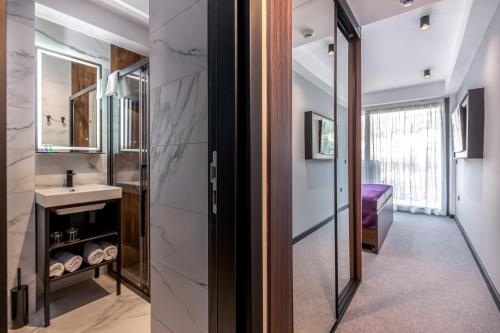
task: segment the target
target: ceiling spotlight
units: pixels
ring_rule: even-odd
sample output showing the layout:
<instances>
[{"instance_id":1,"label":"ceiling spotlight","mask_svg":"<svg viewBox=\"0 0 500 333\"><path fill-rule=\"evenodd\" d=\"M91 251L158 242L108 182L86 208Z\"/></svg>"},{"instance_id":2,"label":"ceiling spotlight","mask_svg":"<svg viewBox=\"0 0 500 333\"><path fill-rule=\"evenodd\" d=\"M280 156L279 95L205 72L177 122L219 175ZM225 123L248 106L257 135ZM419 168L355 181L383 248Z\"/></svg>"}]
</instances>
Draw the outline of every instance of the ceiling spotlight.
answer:
<instances>
[{"instance_id":1,"label":"ceiling spotlight","mask_svg":"<svg viewBox=\"0 0 500 333\"><path fill-rule=\"evenodd\" d=\"M335 53L335 49L334 44L329 44L328 47L328 54L330 55L334 55Z\"/></svg>"},{"instance_id":2,"label":"ceiling spotlight","mask_svg":"<svg viewBox=\"0 0 500 333\"><path fill-rule=\"evenodd\" d=\"M414 2L414 0L400 0L400 4L404 7L408 7L412 5Z\"/></svg>"},{"instance_id":3,"label":"ceiling spotlight","mask_svg":"<svg viewBox=\"0 0 500 333\"><path fill-rule=\"evenodd\" d=\"M303 37L307 39L311 39L314 35L314 31L311 29L307 29L303 31Z\"/></svg>"},{"instance_id":4,"label":"ceiling spotlight","mask_svg":"<svg viewBox=\"0 0 500 333\"><path fill-rule=\"evenodd\" d=\"M425 15L420 18L420 29L422 30L426 30L430 28L430 15Z\"/></svg>"},{"instance_id":5,"label":"ceiling spotlight","mask_svg":"<svg viewBox=\"0 0 500 333\"><path fill-rule=\"evenodd\" d=\"M430 78L431 76L431 70L429 69L425 69L424 72L424 77L426 78Z\"/></svg>"}]
</instances>

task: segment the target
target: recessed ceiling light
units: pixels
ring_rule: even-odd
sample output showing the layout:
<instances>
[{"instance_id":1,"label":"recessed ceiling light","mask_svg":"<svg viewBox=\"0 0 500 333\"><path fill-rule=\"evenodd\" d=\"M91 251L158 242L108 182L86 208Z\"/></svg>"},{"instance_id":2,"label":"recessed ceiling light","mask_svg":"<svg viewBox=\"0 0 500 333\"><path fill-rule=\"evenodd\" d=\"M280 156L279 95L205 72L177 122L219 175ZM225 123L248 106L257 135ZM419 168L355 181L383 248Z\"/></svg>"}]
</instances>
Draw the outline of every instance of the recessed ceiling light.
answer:
<instances>
[{"instance_id":1,"label":"recessed ceiling light","mask_svg":"<svg viewBox=\"0 0 500 333\"><path fill-rule=\"evenodd\" d=\"M426 30L430 28L430 15L425 15L420 18L420 29L422 30Z\"/></svg>"},{"instance_id":2,"label":"recessed ceiling light","mask_svg":"<svg viewBox=\"0 0 500 333\"><path fill-rule=\"evenodd\" d=\"M414 0L400 0L400 4L404 7L408 7L412 5L414 2Z\"/></svg>"},{"instance_id":3,"label":"recessed ceiling light","mask_svg":"<svg viewBox=\"0 0 500 333\"><path fill-rule=\"evenodd\" d=\"M330 55L334 55L335 53L335 49L334 44L329 44L328 47L328 54Z\"/></svg>"},{"instance_id":4,"label":"recessed ceiling light","mask_svg":"<svg viewBox=\"0 0 500 333\"><path fill-rule=\"evenodd\" d=\"M303 31L303 34L304 38L309 39L311 39L314 35L314 31L311 29L307 29Z\"/></svg>"},{"instance_id":5,"label":"recessed ceiling light","mask_svg":"<svg viewBox=\"0 0 500 333\"><path fill-rule=\"evenodd\" d=\"M424 77L426 78L430 78L431 76L431 70L429 69L425 69L424 72Z\"/></svg>"}]
</instances>

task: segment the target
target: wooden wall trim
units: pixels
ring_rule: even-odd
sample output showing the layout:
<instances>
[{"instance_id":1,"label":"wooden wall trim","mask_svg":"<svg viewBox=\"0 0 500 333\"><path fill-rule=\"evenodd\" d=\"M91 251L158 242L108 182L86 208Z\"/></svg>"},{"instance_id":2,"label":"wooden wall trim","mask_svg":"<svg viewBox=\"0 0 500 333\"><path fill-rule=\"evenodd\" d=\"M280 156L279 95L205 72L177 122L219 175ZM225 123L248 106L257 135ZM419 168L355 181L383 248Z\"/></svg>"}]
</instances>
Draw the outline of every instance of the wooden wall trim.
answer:
<instances>
[{"instance_id":1,"label":"wooden wall trim","mask_svg":"<svg viewBox=\"0 0 500 333\"><path fill-rule=\"evenodd\" d=\"M268 142L267 146L268 204L267 234L268 248L267 258L268 280L267 288L268 292L268 332L293 332L293 285L292 228L292 99L292 89L291 76L292 72L291 9L291 0L268 0L267 31L267 93L268 97L267 110L267 122Z\"/></svg>"},{"instance_id":2,"label":"wooden wall trim","mask_svg":"<svg viewBox=\"0 0 500 333\"><path fill-rule=\"evenodd\" d=\"M110 52L110 56L111 62L110 66L111 73L117 70L121 70L126 68L145 58L144 56L128 50L115 45L111 45Z\"/></svg>"},{"instance_id":3,"label":"wooden wall trim","mask_svg":"<svg viewBox=\"0 0 500 333\"><path fill-rule=\"evenodd\" d=\"M6 161L7 137L6 80L7 75L6 68L6 0L0 0L0 50L3 50L0 53L0 215L0 305L0 333L8 332L7 324L8 320L7 311L7 220L7 166Z\"/></svg>"},{"instance_id":4,"label":"wooden wall trim","mask_svg":"<svg viewBox=\"0 0 500 333\"><path fill-rule=\"evenodd\" d=\"M361 39L356 37L350 45L350 58L353 62L353 66L350 66L351 73L349 77L351 77L349 91L354 91L353 102L353 107L352 114L354 123L352 137L354 147L353 151L354 155L352 159L354 164L352 170L354 171L352 197L354 217L353 234L352 240L354 252L354 265L352 265L351 275L355 280L362 281L362 204L361 191L361 174L362 152L361 141L362 137L361 116L362 111L361 98Z\"/></svg>"}]
</instances>

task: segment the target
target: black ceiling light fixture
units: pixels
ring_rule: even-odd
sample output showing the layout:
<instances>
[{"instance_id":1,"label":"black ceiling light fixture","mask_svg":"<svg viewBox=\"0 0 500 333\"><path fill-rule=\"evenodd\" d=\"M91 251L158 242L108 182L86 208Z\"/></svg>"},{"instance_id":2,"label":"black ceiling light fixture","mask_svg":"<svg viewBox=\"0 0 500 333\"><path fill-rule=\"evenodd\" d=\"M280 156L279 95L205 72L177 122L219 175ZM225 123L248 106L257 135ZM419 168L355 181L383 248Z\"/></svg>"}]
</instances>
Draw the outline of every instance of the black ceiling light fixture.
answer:
<instances>
[{"instance_id":1,"label":"black ceiling light fixture","mask_svg":"<svg viewBox=\"0 0 500 333\"><path fill-rule=\"evenodd\" d=\"M420 18L420 29L422 30L426 30L430 28L430 15L425 15L421 17Z\"/></svg>"},{"instance_id":2,"label":"black ceiling light fixture","mask_svg":"<svg viewBox=\"0 0 500 333\"><path fill-rule=\"evenodd\" d=\"M431 76L431 69L425 69L424 72L424 78L430 78Z\"/></svg>"},{"instance_id":3,"label":"black ceiling light fixture","mask_svg":"<svg viewBox=\"0 0 500 333\"><path fill-rule=\"evenodd\" d=\"M412 5L414 2L414 0L400 0L400 4L404 7L408 7Z\"/></svg>"},{"instance_id":4,"label":"black ceiling light fixture","mask_svg":"<svg viewBox=\"0 0 500 333\"><path fill-rule=\"evenodd\" d=\"M334 55L335 53L335 49L334 44L329 44L328 47L328 54L330 55Z\"/></svg>"}]
</instances>

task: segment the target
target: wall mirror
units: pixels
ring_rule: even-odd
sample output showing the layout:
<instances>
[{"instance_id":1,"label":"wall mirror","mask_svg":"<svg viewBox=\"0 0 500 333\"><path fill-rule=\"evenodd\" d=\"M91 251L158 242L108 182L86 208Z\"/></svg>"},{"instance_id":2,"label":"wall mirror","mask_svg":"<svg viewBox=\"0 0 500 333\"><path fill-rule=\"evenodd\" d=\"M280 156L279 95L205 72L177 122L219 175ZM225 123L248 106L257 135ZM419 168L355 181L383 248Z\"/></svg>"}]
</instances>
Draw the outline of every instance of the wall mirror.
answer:
<instances>
[{"instance_id":1,"label":"wall mirror","mask_svg":"<svg viewBox=\"0 0 500 333\"><path fill-rule=\"evenodd\" d=\"M100 89L101 69L99 65L39 48L37 54L37 152L78 152L101 153L101 106Z\"/></svg>"}]
</instances>

